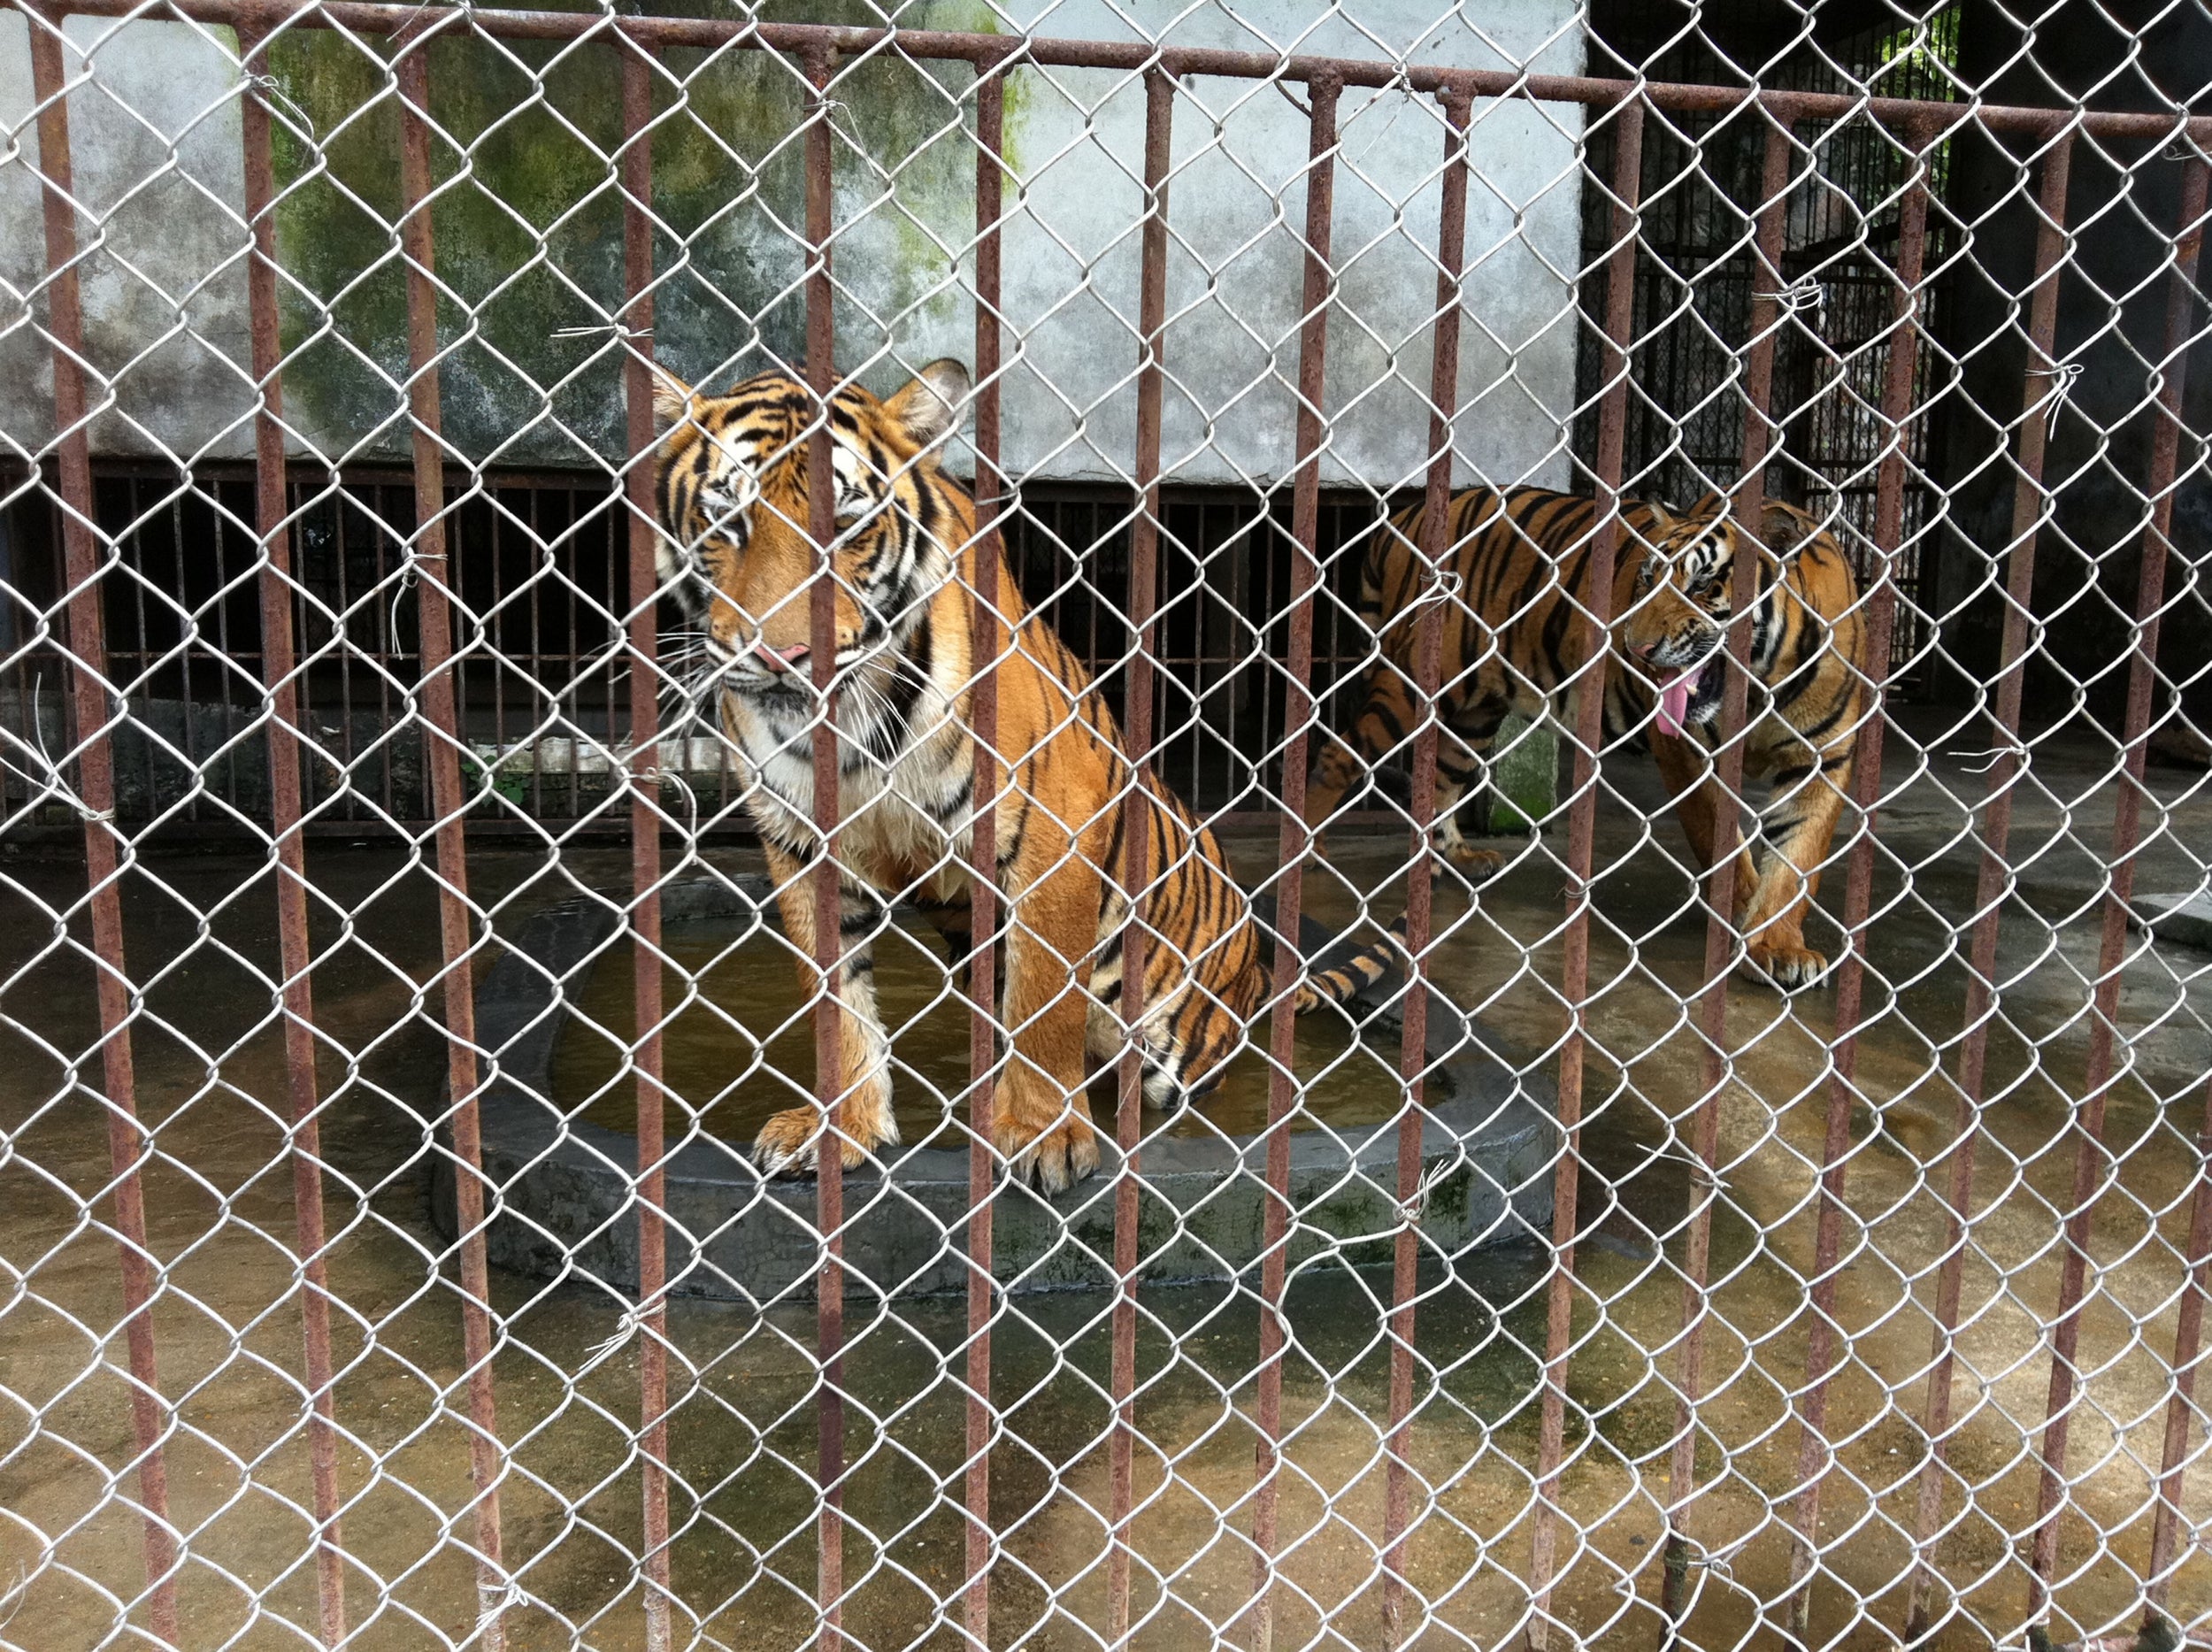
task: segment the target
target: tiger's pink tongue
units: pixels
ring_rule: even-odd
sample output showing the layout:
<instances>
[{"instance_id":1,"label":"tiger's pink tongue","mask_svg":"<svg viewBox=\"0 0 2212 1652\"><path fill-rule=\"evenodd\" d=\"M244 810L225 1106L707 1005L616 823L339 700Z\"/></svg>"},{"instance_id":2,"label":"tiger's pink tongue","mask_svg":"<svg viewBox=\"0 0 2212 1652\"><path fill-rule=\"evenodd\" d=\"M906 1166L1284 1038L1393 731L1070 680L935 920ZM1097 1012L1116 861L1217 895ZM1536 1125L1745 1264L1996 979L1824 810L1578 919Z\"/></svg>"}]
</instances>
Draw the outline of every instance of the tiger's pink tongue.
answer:
<instances>
[{"instance_id":1,"label":"tiger's pink tongue","mask_svg":"<svg viewBox=\"0 0 2212 1652\"><path fill-rule=\"evenodd\" d=\"M1694 669L1678 673L1661 687L1656 718L1663 731L1670 735L1679 737L1685 733L1686 711L1690 696L1700 672Z\"/></svg>"}]
</instances>

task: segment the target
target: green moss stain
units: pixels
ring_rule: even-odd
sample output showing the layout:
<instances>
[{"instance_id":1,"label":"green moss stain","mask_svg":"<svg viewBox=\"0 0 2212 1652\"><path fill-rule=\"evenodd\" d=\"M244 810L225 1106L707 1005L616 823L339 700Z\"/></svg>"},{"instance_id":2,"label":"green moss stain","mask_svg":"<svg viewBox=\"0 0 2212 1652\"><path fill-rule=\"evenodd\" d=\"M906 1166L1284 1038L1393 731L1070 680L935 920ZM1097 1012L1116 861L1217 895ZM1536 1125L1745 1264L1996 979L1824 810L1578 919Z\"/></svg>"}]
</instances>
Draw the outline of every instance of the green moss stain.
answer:
<instances>
[{"instance_id":1,"label":"green moss stain","mask_svg":"<svg viewBox=\"0 0 2212 1652\"><path fill-rule=\"evenodd\" d=\"M556 337L619 315L624 296L620 54L607 45L450 39L430 47L435 251L444 435L456 452L479 461L587 465L623 454L622 354L608 335ZM398 245L400 116L383 43L302 30L272 43L270 69L316 135L279 134L279 252L286 271L287 400L307 434L326 449L372 459L404 456L405 279ZM750 50L666 52L656 78L653 142L656 356L685 377L718 382L803 354L804 82L794 61ZM965 339L975 176L972 76L966 66L877 58L846 69L834 89L839 357L848 371L926 338ZM914 28L987 32L995 19L980 0L926 0L900 17ZM762 11L763 20L865 24L878 19L859 0L799 0ZM658 12L726 16L713 0L675 0ZM1018 76L1008 87L1009 133L1029 95ZM870 380L903 376L887 364Z\"/></svg>"},{"instance_id":2,"label":"green moss stain","mask_svg":"<svg viewBox=\"0 0 2212 1652\"><path fill-rule=\"evenodd\" d=\"M1510 716L1502 724L1494 749L1494 758L1489 780L1495 794L1489 829L1500 833L1530 830L1552 812L1557 803L1558 737L1548 723L1532 726L1526 719Z\"/></svg>"}]
</instances>

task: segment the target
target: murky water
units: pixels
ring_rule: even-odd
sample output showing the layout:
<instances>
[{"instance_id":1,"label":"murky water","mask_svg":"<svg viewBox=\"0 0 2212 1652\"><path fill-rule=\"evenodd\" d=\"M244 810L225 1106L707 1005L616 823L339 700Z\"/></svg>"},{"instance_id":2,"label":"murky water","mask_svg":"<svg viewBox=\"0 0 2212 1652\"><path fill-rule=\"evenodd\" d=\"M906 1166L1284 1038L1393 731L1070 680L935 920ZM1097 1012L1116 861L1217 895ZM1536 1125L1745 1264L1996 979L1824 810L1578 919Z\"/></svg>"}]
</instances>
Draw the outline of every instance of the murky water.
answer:
<instances>
[{"instance_id":1,"label":"murky water","mask_svg":"<svg viewBox=\"0 0 2212 1652\"><path fill-rule=\"evenodd\" d=\"M1898 1579L1932 1565L1960 1602L1943 1645L2012 1644L2029 1599L2022 1540L2035 1528L2048 1355L2091 1018L2108 761L2038 762L2045 791L2023 792L1955 1348L1972 1404L1947 1444L1946 1536L1911 1551L1938 1259L1955 1253L1947 1200L1969 913L1978 867L1961 813L1900 773L1919 760L1895 741L1851 1103L1841 1265L1831 1312L1850 1338L1828 1392L1836 1442L1816 1625L1870 1605L1892 1642L1905 1611ZM1570 1533L1551 1610L1593 1646L1660 1645L1657 1613L1668 1511L1728 1566L1700 1585L1685 1645L1767 1645L1798 1557L1778 1520L1801 1488L1807 1280L1823 1210L1816 1179L1834 1090L1836 994L1732 989L1694 1497L1667 1471L1679 1423L1685 1146L1709 1092L1695 1022L1705 933L1646 766L1614 765L1640 813L1601 807L1564 1476ZM282 1028L270 1019L275 893L259 857L151 857L125 876L127 957L147 988L134 1030L173 1519L193 1536L180 1587L193 1644L289 1648L313 1637L314 1570ZM352 1639L365 1652L467 1640L480 1597L468 1546L467 1348L426 1259L450 1249L429 1225L447 1045L413 995L438 977L436 887L396 851L313 844L323 1135ZM82 910L79 863L27 855L0 862L19 895L0 932L12 1037L0 1045L0 1250L24 1276L0 1322L5 1385L34 1421L7 1439L0 1592L42 1652L109 1645L120 1600L143 1602L143 1532L128 1492L131 1392L87 1335L119 1324L93 981L81 949L55 944L50 914ZM2127 962L2120 1007L2128 1070L2112 1087L2079 1358L2096 1375L2076 1417L2055 1606L2073 1636L2139 1620L2208 1066L2212 977L2201 957L2147 948ZM596 1287L492 1271L508 1563L529 1601L510 1615L515 1652L647 1646L636 1419L643 1339L626 1303ZM814 1308L678 1300L665 1332L677 1374L673 1585L691 1629L729 1646L797 1649L817 1639ZM1407 1555L1433 1640L1512 1644L1528 1623L1530 1487L1539 1456L1538 1358L1552 1256L1540 1245L1423 1264L1408 1455L1431 1514ZM841 1379L848 1407L847 1625L856 1644L956 1645L966 1535L966 1305L958 1299L853 1298ZM1248 1292L1146 1287L1137 1319L1140 1646L1236 1642L1253 1572L1240 1522L1251 1506L1260 1321ZM990 1486L1004 1563L991 1587L998 1640L1094 1648L1106 1636L1111 1317L1095 1293L1010 1295L991 1342L999 1441ZM1281 1641L1381 1645L1389 1277L1346 1267L1295 1273L1286 1300ZM811 1036L780 943L673 930L673 1087L718 1136L801 1097L812 1081ZM1563 1025L1557 841L1492 884L1440 895L1432 979L1541 1071L1555 1070ZM901 1027L901 1115L911 1139L941 1120L966 1076L966 1015L933 937L885 939L877 980ZM545 857L471 846L475 897L507 933L541 903L629 875L626 849L565 846ZM579 1025L558 1079L625 1126L631 969L619 949L583 1005L603 1032ZM2145 887L2179 889L2195 878L2212 803L2193 778L2151 777L2169 799L2190 790L2146 854ZM1316 1111L1373 1118L1396 1087L1362 1055L1316 1089ZM1264 1106L1263 1065L1247 1057L1212 1104L1179 1127L1248 1129ZM1396 837L1337 847L1346 873L1394 914ZM2212 1549L2189 1548L2170 1599L2193 1615L2212 1596ZM1337 880L1309 878L1307 905L1327 922L1356 913ZM2191 1529L2212 1523L2212 1476L2193 1467L2182 1491ZM1301 1072L1350 1041L1340 1025L1302 1028ZM1257 877L1273 834L1230 841ZM1935 772L1958 795L1979 778L1939 754ZM710 851L733 876L758 872L742 851Z\"/></svg>"},{"instance_id":2,"label":"murky water","mask_svg":"<svg viewBox=\"0 0 2212 1652\"><path fill-rule=\"evenodd\" d=\"M810 1097L814 1071L812 1018L789 949L781 938L731 918L671 925L666 934L664 1078L679 1102L699 1111L705 1133L725 1141L748 1144L769 1116ZM956 992L933 934L902 927L879 939L875 949L878 1009L893 1035L895 1109L902 1141L920 1143L968 1111L971 1008ZM635 1128L635 1087L623 1065L635 1027L633 972L618 951L592 972L557 1049L552 1075L555 1096L594 1123L626 1133ZM1300 1018L1293 1061L1306 1098L1293 1127L1371 1126L1394 1117L1401 1098L1394 1074L1394 1034L1379 1049L1361 1044L1345 1016L1326 1008ZM1253 1133L1265 1126L1270 1068L1258 1049L1248 1049L1232 1061L1217 1088L1166 1127L1174 1134ZM1094 1116L1107 1120L1115 1104L1115 1075L1104 1072L1091 1085Z\"/></svg>"}]
</instances>

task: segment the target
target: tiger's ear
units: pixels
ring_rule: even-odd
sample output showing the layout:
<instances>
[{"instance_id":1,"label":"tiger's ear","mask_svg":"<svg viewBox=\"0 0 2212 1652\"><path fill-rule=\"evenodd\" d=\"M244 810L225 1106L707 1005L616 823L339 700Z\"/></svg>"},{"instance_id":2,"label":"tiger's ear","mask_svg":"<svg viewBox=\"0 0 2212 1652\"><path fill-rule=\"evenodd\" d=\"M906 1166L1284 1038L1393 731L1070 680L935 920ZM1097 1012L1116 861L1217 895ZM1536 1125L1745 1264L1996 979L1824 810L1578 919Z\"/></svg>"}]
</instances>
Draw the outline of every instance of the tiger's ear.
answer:
<instances>
[{"instance_id":1,"label":"tiger's ear","mask_svg":"<svg viewBox=\"0 0 2212 1652\"><path fill-rule=\"evenodd\" d=\"M679 424L691 412L695 400L695 393L692 388L664 370L657 366L653 368L653 407L658 423L664 429Z\"/></svg>"},{"instance_id":2,"label":"tiger's ear","mask_svg":"<svg viewBox=\"0 0 2212 1652\"><path fill-rule=\"evenodd\" d=\"M1761 538L1779 561L1787 562L1800 554L1826 533L1820 521L1809 513L1782 502L1769 500L1763 503Z\"/></svg>"},{"instance_id":3,"label":"tiger's ear","mask_svg":"<svg viewBox=\"0 0 2212 1652\"><path fill-rule=\"evenodd\" d=\"M1707 491L1688 506L1671 512L1678 521L1714 526L1727 520L1731 511L1730 496L1715 491Z\"/></svg>"},{"instance_id":4,"label":"tiger's ear","mask_svg":"<svg viewBox=\"0 0 2212 1652\"><path fill-rule=\"evenodd\" d=\"M887 412L918 446L928 447L957 426L973 387L969 370L956 359L941 358L924 367L918 376L883 403Z\"/></svg>"}]
</instances>

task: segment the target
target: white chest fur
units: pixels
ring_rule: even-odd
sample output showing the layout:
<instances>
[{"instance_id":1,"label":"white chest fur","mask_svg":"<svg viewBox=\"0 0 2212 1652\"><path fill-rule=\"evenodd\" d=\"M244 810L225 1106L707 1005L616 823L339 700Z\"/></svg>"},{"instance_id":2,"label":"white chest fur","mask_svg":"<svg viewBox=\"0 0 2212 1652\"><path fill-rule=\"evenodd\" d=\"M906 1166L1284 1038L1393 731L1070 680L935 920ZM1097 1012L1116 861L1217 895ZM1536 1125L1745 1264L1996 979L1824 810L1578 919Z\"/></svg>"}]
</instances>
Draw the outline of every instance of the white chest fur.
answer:
<instances>
[{"instance_id":1,"label":"white chest fur","mask_svg":"<svg viewBox=\"0 0 2212 1652\"><path fill-rule=\"evenodd\" d=\"M865 666L835 698L839 784L837 826L841 862L863 882L878 883L877 868L933 864L965 853L972 835L971 782L973 749L956 717L952 688L931 676L902 698L887 691L887 673ZM794 853L810 853L816 842L815 736L818 701L807 695L732 693L724 696L723 726L737 749L747 807L763 834Z\"/></svg>"}]
</instances>

